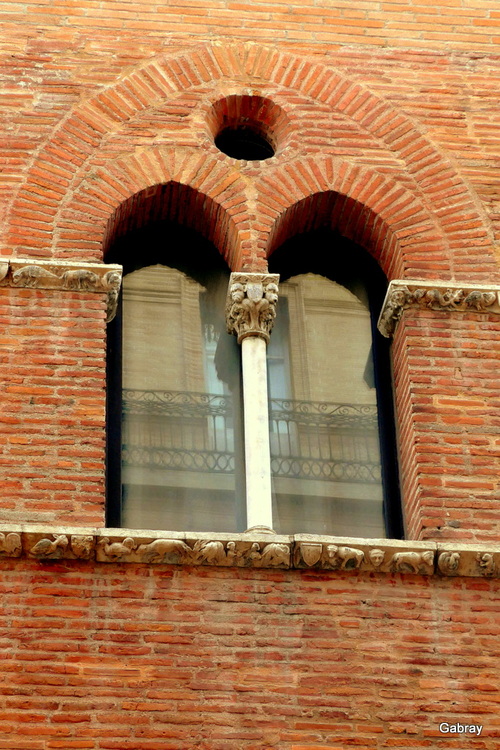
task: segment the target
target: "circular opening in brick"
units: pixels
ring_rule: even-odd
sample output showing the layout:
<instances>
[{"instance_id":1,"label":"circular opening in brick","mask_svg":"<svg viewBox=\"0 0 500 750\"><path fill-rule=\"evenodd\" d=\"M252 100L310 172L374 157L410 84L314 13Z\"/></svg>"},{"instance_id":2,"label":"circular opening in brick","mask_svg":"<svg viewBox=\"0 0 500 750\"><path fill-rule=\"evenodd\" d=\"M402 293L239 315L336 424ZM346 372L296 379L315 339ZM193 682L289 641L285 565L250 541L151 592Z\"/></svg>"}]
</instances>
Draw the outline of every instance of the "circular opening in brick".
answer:
<instances>
[{"instance_id":1,"label":"circular opening in brick","mask_svg":"<svg viewBox=\"0 0 500 750\"><path fill-rule=\"evenodd\" d=\"M221 152L235 159L250 161L259 161L271 158L286 144L287 136L290 130L290 123L282 108L267 98L255 95L232 95L218 101L210 108L207 120L216 146Z\"/></svg>"},{"instance_id":2,"label":"circular opening in brick","mask_svg":"<svg viewBox=\"0 0 500 750\"><path fill-rule=\"evenodd\" d=\"M217 148L225 154L233 158L242 160L253 161L268 159L275 155L275 151L272 145L264 135L253 128L245 125L234 127L228 127L222 130L216 137L214 142Z\"/></svg>"}]
</instances>

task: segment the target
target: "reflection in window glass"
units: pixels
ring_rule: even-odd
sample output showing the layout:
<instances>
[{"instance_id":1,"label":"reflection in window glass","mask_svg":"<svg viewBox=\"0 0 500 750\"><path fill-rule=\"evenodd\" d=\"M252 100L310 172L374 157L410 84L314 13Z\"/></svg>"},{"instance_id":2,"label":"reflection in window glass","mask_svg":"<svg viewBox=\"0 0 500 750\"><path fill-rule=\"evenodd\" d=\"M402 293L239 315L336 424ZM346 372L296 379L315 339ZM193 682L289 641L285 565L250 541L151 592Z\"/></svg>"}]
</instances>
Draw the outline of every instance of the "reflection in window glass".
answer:
<instances>
[{"instance_id":1,"label":"reflection in window glass","mask_svg":"<svg viewBox=\"0 0 500 750\"><path fill-rule=\"evenodd\" d=\"M180 271L159 264L142 268L126 275L123 282L122 419L122 525L132 528L152 528L206 531L238 531L244 527L241 466L237 455L241 455L241 439L239 433L239 362L236 342L225 333L224 303L227 286L227 274L213 274L204 286Z\"/></svg>"},{"instance_id":2,"label":"reflection in window glass","mask_svg":"<svg viewBox=\"0 0 500 750\"><path fill-rule=\"evenodd\" d=\"M275 530L281 533L317 533L354 536L385 537L379 434L377 415L377 398L373 376L371 319L363 287L350 283L350 290L338 283L317 274L308 273L295 276L280 285L281 307L287 311L273 331L269 348L270 376L271 449L273 478ZM272 373L286 368L288 374L281 379Z\"/></svg>"}]
</instances>

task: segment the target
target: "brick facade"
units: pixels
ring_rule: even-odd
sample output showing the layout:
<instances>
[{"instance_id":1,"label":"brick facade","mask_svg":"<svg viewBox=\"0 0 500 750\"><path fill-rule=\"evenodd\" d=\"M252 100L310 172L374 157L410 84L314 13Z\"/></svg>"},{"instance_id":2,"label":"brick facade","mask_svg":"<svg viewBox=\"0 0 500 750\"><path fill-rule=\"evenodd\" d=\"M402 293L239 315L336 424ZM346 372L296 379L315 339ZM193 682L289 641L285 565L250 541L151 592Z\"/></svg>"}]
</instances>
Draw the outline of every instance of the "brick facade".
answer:
<instances>
[{"instance_id":1,"label":"brick facade","mask_svg":"<svg viewBox=\"0 0 500 750\"><path fill-rule=\"evenodd\" d=\"M454 288L499 287L500 193L499 183L500 13L493 0L422 2L330 2L248 3L183 0L144 3L40 0L1 3L0 193L1 439L0 547L4 621L0 629L0 750L112 750L331 750L387 748L500 749L498 666L500 543L498 360L500 356L498 308L438 309L430 304L405 308L394 330L393 361L403 504L408 555L412 542L434 545L430 570L405 562L378 569L364 565L295 564L203 564L195 557L153 565L128 555L78 554L58 539L78 532L92 539L105 524L105 415L106 289L56 281L43 287L33 271L18 283L13 258L28 267L41 261L78 265L102 264L111 243L153 219L166 219L199 232L219 250L232 270L267 272L267 257L289 237L326 226L369 250L391 281L449 282ZM224 156L212 142L220 126L241 116L259 123L277 150L271 160L247 162ZM483 725L481 736L440 733L441 722ZM458 570L439 562L443 550L461 555Z\"/></svg>"}]
</instances>

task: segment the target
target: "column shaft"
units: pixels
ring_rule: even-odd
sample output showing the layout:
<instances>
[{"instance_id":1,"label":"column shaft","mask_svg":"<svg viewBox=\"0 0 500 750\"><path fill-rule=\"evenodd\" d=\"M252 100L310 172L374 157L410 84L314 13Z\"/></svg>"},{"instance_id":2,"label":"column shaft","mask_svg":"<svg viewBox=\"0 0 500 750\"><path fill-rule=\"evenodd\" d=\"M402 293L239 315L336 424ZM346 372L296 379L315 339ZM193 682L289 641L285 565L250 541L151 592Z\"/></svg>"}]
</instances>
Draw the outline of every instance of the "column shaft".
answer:
<instances>
[{"instance_id":1,"label":"column shaft","mask_svg":"<svg viewBox=\"0 0 500 750\"><path fill-rule=\"evenodd\" d=\"M268 402L267 383L266 341L257 335L243 338L242 344L243 394L244 406L246 486L247 527L262 526L272 528L272 502Z\"/></svg>"}]
</instances>

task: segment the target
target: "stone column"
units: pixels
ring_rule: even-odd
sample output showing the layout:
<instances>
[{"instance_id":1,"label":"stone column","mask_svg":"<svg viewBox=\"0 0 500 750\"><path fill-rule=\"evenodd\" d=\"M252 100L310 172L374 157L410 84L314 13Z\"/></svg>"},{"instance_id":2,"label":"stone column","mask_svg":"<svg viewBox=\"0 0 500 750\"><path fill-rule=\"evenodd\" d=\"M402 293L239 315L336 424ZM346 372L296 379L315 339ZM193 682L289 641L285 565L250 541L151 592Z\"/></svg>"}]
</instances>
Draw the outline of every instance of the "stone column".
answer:
<instances>
[{"instance_id":1,"label":"stone column","mask_svg":"<svg viewBox=\"0 0 500 750\"><path fill-rule=\"evenodd\" d=\"M245 452L247 528L262 527L271 530L273 526L272 511L269 422L266 351L275 317L279 275L251 273L232 273L230 281L226 311L228 331L235 334L242 347L242 364Z\"/></svg>"}]
</instances>

